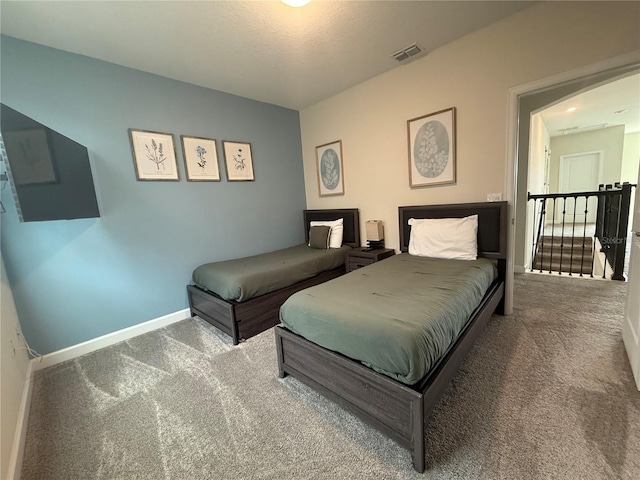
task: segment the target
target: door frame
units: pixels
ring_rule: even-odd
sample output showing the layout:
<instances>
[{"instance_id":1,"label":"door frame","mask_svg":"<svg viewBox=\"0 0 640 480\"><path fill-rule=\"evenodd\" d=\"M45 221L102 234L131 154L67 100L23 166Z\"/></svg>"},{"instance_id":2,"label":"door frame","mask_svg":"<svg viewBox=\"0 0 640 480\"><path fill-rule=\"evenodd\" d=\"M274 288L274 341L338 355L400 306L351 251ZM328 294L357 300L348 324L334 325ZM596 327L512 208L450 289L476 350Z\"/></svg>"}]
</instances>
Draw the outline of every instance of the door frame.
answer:
<instances>
[{"instance_id":1,"label":"door frame","mask_svg":"<svg viewBox=\"0 0 640 480\"><path fill-rule=\"evenodd\" d=\"M635 311L637 304L633 307L632 302L639 302L638 298L631 299L630 287L627 292L627 297L625 305L625 311L622 330L622 337L631 367L637 389L640 391L640 323L638 319L631 316ZM636 269L640 269L640 258L634 258L640 254L640 247L632 255L630 269L635 273ZM632 252L636 248L635 244L640 243L640 234L636 233L629 241L633 242L631 248Z\"/></svg>"},{"instance_id":2,"label":"door frame","mask_svg":"<svg viewBox=\"0 0 640 480\"><path fill-rule=\"evenodd\" d=\"M506 152L505 157L505 198L509 202L511 223L508 234L508 253L505 292L505 314L513 314L513 288L514 274L516 270L515 264L516 217L519 206L517 203L518 147L519 119L519 96L555 86L564 83L615 69L640 63L640 49L636 51L614 57L569 71L512 87L508 91ZM522 214L526 216L526 204L521 208ZM524 268L519 266L518 273L524 273ZM519 188L526 188L526 184Z\"/></svg>"}]
</instances>

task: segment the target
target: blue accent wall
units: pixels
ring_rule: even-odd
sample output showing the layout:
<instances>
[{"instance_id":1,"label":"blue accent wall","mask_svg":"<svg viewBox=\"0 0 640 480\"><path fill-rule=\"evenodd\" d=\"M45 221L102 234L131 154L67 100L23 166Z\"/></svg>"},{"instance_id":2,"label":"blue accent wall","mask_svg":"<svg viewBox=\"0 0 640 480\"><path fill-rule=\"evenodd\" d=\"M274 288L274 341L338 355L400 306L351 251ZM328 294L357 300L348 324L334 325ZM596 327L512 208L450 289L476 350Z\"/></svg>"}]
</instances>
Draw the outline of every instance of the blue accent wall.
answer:
<instances>
[{"instance_id":1,"label":"blue accent wall","mask_svg":"<svg viewBox=\"0 0 640 480\"><path fill-rule=\"evenodd\" d=\"M33 348L44 354L187 308L186 288L193 269L201 263L250 255L304 242L302 211L305 201L300 125L298 112L7 37L1 36L1 102L88 147L101 215L98 219L20 223L9 186L2 190L2 201L7 211L1 217L2 253L24 334ZM173 133L181 181L177 182L136 181L128 128ZM187 182L180 144L180 135L216 138L222 182ZM255 182L227 182L221 140L251 142Z\"/></svg>"}]
</instances>

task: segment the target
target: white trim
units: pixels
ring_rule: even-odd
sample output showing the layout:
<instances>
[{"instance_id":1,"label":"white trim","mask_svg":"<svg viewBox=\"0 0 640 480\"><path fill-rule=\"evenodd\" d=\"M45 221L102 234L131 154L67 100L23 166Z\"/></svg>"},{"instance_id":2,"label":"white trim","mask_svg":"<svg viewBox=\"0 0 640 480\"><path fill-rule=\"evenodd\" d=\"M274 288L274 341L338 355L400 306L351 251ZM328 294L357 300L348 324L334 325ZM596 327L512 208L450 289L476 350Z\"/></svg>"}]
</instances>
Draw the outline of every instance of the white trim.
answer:
<instances>
[{"instance_id":1,"label":"white trim","mask_svg":"<svg viewBox=\"0 0 640 480\"><path fill-rule=\"evenodd\" d=\"M31 399L33 379L32 373L33 371L33 363L31 360L27 366L27 370L20 407L18 413L17 422L13 442L11 454L9 459L8 476L8 480L19 480L21 476L21 472L26 436Z\"/></svg>"},{"instance_id":2,"label":"white trim","mask_svg":"<svg viewBox=\"0 0 640 480\"><path fill-rule=\"evenodd\" d=\"M514 273L519 274L527 273L525 272L527 271L525 266L518 265L514 265Z\"/></svg>"},{"instance_id":3,"label":"white trim","mask_svg":"<svg viewBox=\"0 0 640 480\"><path fill-rule=\"evenodd\" d=\"M548 77L510 88L508 92L507 130L506 153L505 157L506 169L505 199L509 202L511 209L511 222L508 238L508 252L505 294L505 314L513 313L513 285L515 246L515 220L516 212L517 160L518 108L518 97L522 94L538 90L582 77L595 74L634 63L640 61L640 49L632 52L607 59L602 61Z\"/></svg>"},{"instance_id":4,"label":"white trim","mask_svg":"<svg viewBox=\"0 0 640 480\"><path fill-rule=\"evenodd\" d=\"M120 342L154 330L158 329L185 319L190 318L190 309L187 308L155 319L95 338L91 340L69 347L47 354L38 359L33 359L31 362L35 371L60 363Z\"/></svg>"},{"instance_id":5,"label":"white trim","mask_svg":"<svg viewBox=\"0 0 640 480\"><path fill-rule=\"evenodd\" d=\"M190 310L188 308L130 327L45 355L39 359L31 359L28 363L25 382L18 417L8 469L8 480L20 480L21 472L32 392L33 380L33 372L77 357L163 327L190 318Z\"/></svg>"},{"instance_id":6,"label":"white trim","mask_svg":"<svg viewBox=\"0 0 640 480\"><path fill-rule=\"evenodd\" d=\"M514 265L515 251L516 199L517 163L517 150L518 146L517 142L518 126L518 87L509 90L506 151L505 160L506 165L505 172L505 198L509 203L508 249L507 256L507 263L505 285L505 302L504 311L505 315L509 315L513 313L513 287L515 267Z\"/></svg>"}]
</instances>

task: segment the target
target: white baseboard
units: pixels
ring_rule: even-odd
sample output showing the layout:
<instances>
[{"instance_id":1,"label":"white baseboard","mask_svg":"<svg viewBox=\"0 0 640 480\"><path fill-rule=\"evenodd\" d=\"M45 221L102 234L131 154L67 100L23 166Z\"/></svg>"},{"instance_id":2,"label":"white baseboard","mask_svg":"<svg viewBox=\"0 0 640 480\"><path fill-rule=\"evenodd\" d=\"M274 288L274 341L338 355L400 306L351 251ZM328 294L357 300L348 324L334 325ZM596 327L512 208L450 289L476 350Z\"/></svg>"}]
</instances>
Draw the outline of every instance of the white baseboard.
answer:
<instances>
[{"instance_id":1,"label":"white baseboard","mask_svg":"<svg viewBox=\"0 0 640 480\"><path fill-rule=\"evenodd\" d=\"M188 318L190 318L190 310L187 308L149 321L107 334L85 342L69 347L44 355L38 359L31 360L32 370L36 371L83 355L137 336L166 326Z\"/></svg>"},{"instance_id":2,"label":"white baseboard","mask_svg":"<svg viewBox=\"0 0 640 480\"><path fill-rule=\"evenodd\" d=\"M514 265L514 273L518 273L519 274L524 273L526 272L526 268L524 266L518 265Z\"/></svg>"},{"instance_id":3,"label":"white baseboard","mask_svg":"<svg viewBox=\"0 0 640 480\"><path fill-rule=\"evenodd\" d=\"M9 459L8 476L8 480L19 480L21 476L21 471L25 445L29 411L30 410L33 379L32 373L33 371L33 362L28 362L25 382L20 406L18 414L11 455Z\"/></svg>"}]
</instances>

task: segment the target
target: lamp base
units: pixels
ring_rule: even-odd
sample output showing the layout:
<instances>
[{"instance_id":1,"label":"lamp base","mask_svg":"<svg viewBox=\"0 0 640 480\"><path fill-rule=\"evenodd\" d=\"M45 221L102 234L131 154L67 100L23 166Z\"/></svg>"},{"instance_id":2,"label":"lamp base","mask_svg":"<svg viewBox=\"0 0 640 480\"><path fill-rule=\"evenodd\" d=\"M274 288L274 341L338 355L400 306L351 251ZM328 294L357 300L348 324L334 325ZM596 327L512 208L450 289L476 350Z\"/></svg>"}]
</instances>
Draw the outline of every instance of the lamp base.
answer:
<instances>
[{"instance_id":1,"label":"lamp base","mask_svg":"<svg viewBox=\"0 0 640 480\"><path fill-rule=\"evenodd\" d=\"M383 249L384 247L384 239L378 241L370 240L367 241L367 248L371 250L379 249Z\"/></svg>"}]
</instances>

